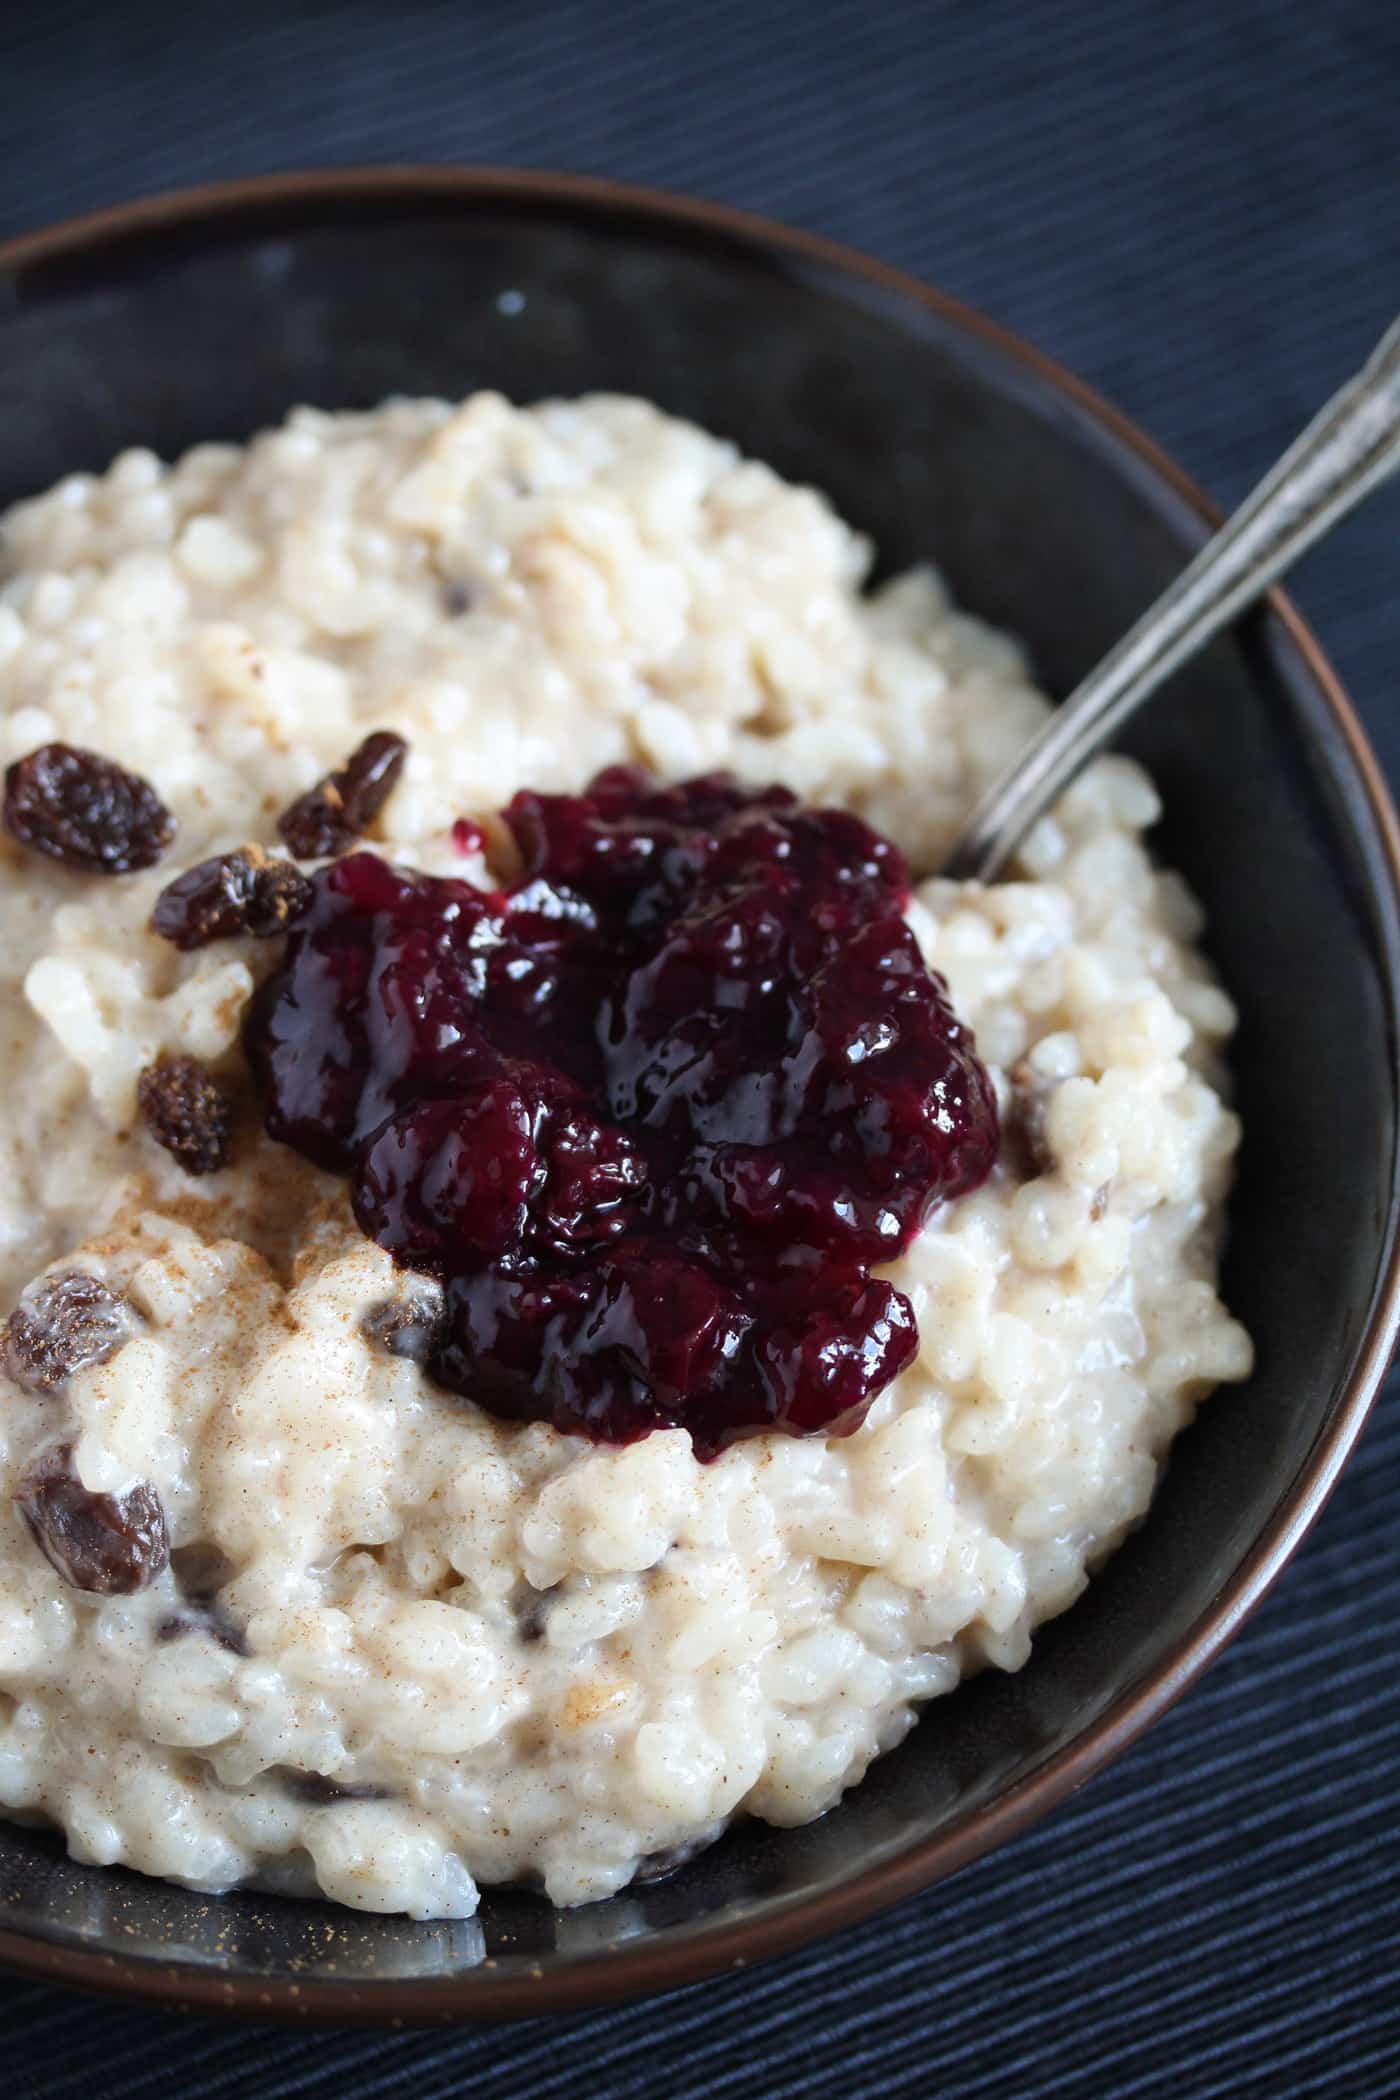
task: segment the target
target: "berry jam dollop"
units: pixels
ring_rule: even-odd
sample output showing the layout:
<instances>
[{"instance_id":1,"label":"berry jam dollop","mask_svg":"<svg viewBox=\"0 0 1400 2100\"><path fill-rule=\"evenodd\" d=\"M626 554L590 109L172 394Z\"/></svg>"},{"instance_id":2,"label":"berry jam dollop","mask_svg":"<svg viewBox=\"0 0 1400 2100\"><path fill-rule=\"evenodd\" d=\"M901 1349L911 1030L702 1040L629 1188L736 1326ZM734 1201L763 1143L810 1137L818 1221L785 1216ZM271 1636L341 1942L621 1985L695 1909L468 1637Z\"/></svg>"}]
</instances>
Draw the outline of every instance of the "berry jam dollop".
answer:
<instances>
[{"instance_id":1,"label":"berry jam dollop","mask_svg":"<svg viewBox=\"0 0 1400 2100\"><path fill-rule=\"evenodd\" d=\"M348 1179L359 1226L401 1264L439 1280L443 1306L424 1343L425 1368L438 1382L498 1413L617 1443L682 1425L703 1459L756 1432L848 1434L916 1351L910 1301L871 1270L905 1250L936 1202L973 1190L993 1168L999 1135L993 1086L903 917L911 876L901 852L851 813L802 807L786 789L746 790L722 774L665 787L637 769L612 767L577 797L520 792L503 812L522 870L504 892L414 872L358 851L317 872L309 906L250 1014L246 1039L272 1136Z\"/></svg>"}]
</instances>

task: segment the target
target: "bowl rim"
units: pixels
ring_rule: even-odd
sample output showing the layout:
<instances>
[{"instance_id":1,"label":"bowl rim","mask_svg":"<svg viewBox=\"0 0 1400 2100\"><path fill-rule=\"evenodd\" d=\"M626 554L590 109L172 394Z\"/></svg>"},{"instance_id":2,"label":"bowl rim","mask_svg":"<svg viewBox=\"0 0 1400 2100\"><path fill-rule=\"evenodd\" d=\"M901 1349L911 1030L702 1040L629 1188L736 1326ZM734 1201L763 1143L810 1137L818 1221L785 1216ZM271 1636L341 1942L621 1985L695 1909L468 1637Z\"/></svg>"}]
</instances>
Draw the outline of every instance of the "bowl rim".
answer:
<instances>
[{"instance_id":1,"label":"bowl rim","mask_svg":"<svg viewBox=\"0 0 1400 2100\"><path fill-rule=\"evenodd\" d=\"M1318 1515L1358 1439L1389 1364L1400 1325L1400 1134L1398 1130L1380 1265L1349 1376L1267 1524L1205 1612L1157 1665L1060 1750L965 1820L812 1895L792 1895L739 1922L709 1921L659 1942L625 1941L523 1973L501 1974L491 1960L447 1975L414 1979L229 1974L206 1964L129 1955L51 1940L0 1924L0 1965L36 1979L174 2009L289 2021L401 2025L458 2019L488 2020L573 2011L661 1992L788 1953L915 1894L1017 1835L1121 1753L1196 1680L1256 1607ZM164 233L199 234L243 213L305 215L369 205L561 208L674 233L715 238L770 262L807 263L925 310L1001 358L1039 388L1068 400L1125 466L1208 528L1219 522L1220 511L1151 439L1092 388L1009 329L908 273L835 240L731 205L600 177L490 166L412 163L323 168L215 182L149 195L32 230L0 243L0 278ZM1378 915L1378 963L1390 1014L1400 1005L1400 826L1384 775L1343 687L1291 600L1275 588L1264 603L1341 736L1340 770L1361 791L1348 816L1369 849L1369 902ZM1400 1099L1400 1063L1392 1024L1390 1079Z\"/></svg>"}]
</instances>

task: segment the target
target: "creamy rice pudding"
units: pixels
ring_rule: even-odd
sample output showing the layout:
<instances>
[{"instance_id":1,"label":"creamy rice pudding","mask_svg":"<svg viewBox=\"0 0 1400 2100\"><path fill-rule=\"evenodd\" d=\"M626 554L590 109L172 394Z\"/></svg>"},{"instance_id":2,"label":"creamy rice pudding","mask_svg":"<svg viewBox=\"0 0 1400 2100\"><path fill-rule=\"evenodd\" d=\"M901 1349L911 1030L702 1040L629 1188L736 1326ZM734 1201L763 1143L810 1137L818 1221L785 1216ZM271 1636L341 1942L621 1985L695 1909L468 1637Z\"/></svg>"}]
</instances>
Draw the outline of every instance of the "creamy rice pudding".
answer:
<instances>
[{"instance_id":1,"label":"creamy rice pudding","mask_svg":"<svg viewBox=\"0 0 1400 2100\"><path fill-rule=\"evenodd\" d=\"M1142 843L1159 805L1134 764L1102 759L1028 838L1013 879L987 887L922 878L1045 709L1013 644L957 611L927 570L866 593L869 548L817 497L643 403L607 396L522 410L485 395L335 416L304 409L245 448L202 446L168 469L142 451L9 512L0 542L0 761L10 768L0 866L7 1073L0 1242L7 1326L0 1361L0 1805L62 1826L74 1856L216 1890L244 1880L422 1918L471 1914L482 1882L531 1880L564 1905L604 1896L743 1813L792 1824L820 1815L968 1669L1023 1665L1036 1624L1065 1608L1148 1505L1168 1445L1213 1386L1248 1374L1251 1346L1215 1292L1223 1209L1238 1133L1221 1058L1235 1015L1198 950L1199 909ZM419 1003L412 1072L368 1026L332 1057L308 1016L367 998L351 949L419 995L419 935L461 962L455 1007ZM519 1016L469 1070L451 1062L476 960L541 1001L538 1049ZM723 1027L644 944L740 857L721 943L685 950ZM775 1106L756 1044L789 1077L811 999L847 1091ZM626 1020L673 1081L701 1051L724 1074L725 1121L620 1068ZM637 868L614 890L618 837L665 872L658 906ZM937 1066L942 1093L914 1149L910 1086ZM575 1374L598 1332L597 1265L610 1263L607 1350ZM431 1191L448 1115L457 1181ZM564 1297L522 1299L519 1263ZM587 868L564 832L584 808ZM737 787L668 789L725 769ZM566 1072L541 1094L532 1058Z\"/></svg>"}]
</instances>

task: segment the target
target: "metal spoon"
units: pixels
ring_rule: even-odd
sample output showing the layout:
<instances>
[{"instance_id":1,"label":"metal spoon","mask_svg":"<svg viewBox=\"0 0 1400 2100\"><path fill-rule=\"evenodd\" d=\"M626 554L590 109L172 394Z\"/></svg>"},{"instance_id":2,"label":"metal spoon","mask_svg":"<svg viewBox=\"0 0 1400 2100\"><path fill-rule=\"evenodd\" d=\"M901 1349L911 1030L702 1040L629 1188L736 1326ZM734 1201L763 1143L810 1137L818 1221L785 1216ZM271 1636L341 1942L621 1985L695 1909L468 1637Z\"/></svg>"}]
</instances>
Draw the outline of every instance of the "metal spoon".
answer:
<instances>
[{"instance_id":1,"label":"metal spoon","mask_svg":"<svg viewBox=\"0 0 1400 2100\"><path fill-rule=\"evenodd\" d=\"M1400 466L1400 322L1395 321L1359 374L1339 390L1179 577L1063 703L983 800L948 857L943 873L962 879L990 879L1000 870L1037 818L1157 687L1276 579L1295 559Z\"/></svg>"}]
</instances>

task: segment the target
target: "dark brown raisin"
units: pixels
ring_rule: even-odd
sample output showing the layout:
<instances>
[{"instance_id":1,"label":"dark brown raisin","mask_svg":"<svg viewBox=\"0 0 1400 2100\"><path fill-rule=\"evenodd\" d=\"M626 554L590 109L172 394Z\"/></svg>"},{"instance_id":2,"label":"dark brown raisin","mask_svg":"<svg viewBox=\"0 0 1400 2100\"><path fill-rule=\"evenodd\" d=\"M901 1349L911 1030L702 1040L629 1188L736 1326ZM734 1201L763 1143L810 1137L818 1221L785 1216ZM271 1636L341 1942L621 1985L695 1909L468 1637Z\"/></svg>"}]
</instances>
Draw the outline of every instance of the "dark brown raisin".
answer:
<instances>
[{"instance_id":1,"label":"dark brown raisin","mask_svg":"<svg viewBox=\"0 0 1400 2100\"><path fill-rule=\"evenodd\" d=\"M97 753L55 742L43 745L12 764L6 771L3 810L4 827L17 841L71 868L93 874L114 875L154 866L176 833L174 819L148 782Z\"/></svg>"},{"instance_id":2,"label":"dark brown raisin","mask_svg":"<svg viewBox=\"0 0 1400 2100\"><path fill-rule=\"evenodd\" d=\"M171 1550L170 1569L184 1602L183 1607L160 1621L155 1637L162 1644L184 1636L202 1634L235 1655L246 1656L250 1653L244 1629L232 1620L219 1602L218 1592L237 1574L236 1565L212 1542L197 1540Z\"/></svg>"},{"instance_id":3,"label":"dark brown raisin","mask_svg":"<svg viewBox=\"0 0 1400 2100\"><path fill-rule=\"evenodd\" d=\"M395 1356L421 1364L426 1361L438 1337L442 1316L442 1292L437 1286L426 1286L401 1299L388 1301L372 1307L364 1317L361 1330L365 1338Z\"/></svg>"},{"instance_id":4,"label":"dark brown raisin","mask_svg":"<svg viewBox=\"0 0 1400 2100\"><path fill-rule=\"evenodd\" d=\"M174 1549L171 1555L171 1570L180 1591L185 1600L202 1606L210 1603L237 1572L236 1564L210 1541L196 1540Z\"/></svg>"},{"instance_id":5,"label":"dark brown raisin","mask_svg":"<svg viewBox=\"0 0 1400 2100\"><path fill-rule=\"evenodd\" d=\"M1009 1071L1011 1098L1003 1123L1002 1157L1006 1165L1020 1181L1030 1180L1056 1172L1057 1162L1049 1143L1047 1127L1048 1105L1058 1082L1039 1079L1026 1059L1022 1058Z\"/></svg>"},{"instance_id":6,"label":"dark brown raisin","mask_svg":"<svg viewBox=\"0 0 1400 2100\"><path fill-rule=\"evenodd\" d=\"M309 906L314 895L311 879L290 861L265 855L255 845L207 860L186 871L160 893L150 919L150 929L183 951L191 951L216 940L244 935L267 938L287 931Z\"/></svg>"},{"instance_id":7,"label":"dark brown raisin","mask_svg":"<svg viewBox=\"0 0 1400 2100\"><path fill-rule=\"evenodd\" d=\"M289 1767L274 1767L270 1769L279 1780L285 1792L293 1798L309 1806L329 1805L346 1801L380 1801L392 1798L391 1788L371 1783L340 1783L320 1773L300 1771Z\"/></svg>"},{"instance_id":8,"label":"dark brown raisin","mask_svg":"<svg viewBox=\"0 0 1400 2100\"><path fill-rule=\"evenodd\" d=\"M378 815L399 777L407 754L406 740L392 732L378 731L364 739L341 770L329 774L292 804L278 820L278 831L293 853L301 858L317 858L341 852L363 834Z\"/></svg>"},{"instance_id":9,"label":"dark brown raisin","mask_svg":"<svg viewBox=\"0 0 1400 2100\"><path fill-rule=\"evenodd\" d=\"M450 617L459 617L470 609L472 602L472 595L468 585L457 580L449 580L442 585L441 600L444 612Z\"/></svg>"},{"instance_id":10,"label":"dark brown raisin","mask_svg":"<svg viewBox=\"0 0 1400 2100\"><path fill-rule=\"evenodd\" d=\"M542 1591L527 1584L525 1593L514 1600L517 1637L522 1644L533 1644L544 1637L550 1600L557 1595L560 1585L555 1583Z\"/></svg>"},{"instance_id":11,"label":"dark brown raisin","mask_svg":"<svg viewBox=\"0 0 1400 2100\"><path fill-rule=\"evenodd\" d=\"M155 1487L139 1482L118 1495L88 1491L76 1474L72 1444L59 1444L40 1454L22 1479L16 1500L38 1546L58 1573L75 1588L99 1595L128 1595L149 1586L167 1565L170 1550L164 1509Z\"/></svg>"},{"instance_id":12,"label":"dark brown raisin","mask_svg":"<svg viewBox=\"0 0 1400 2100\"><path fill-rule=\"evenodd\" d=\"M227 1164L233 1125L233 1105L220 1084L199 1060L186 1054L161 1059L141 1072L137 1094L139 1112L155 1140L174 1156L187 1173L198 1176L215 1172Z\"/></svg>"},{"instance_id":13,"label":"dark brown raisin","mask_svg":"<svg viewBox=\"0 0 1400 2100\"><path fill-rule=\"evenodd\" d=\"M0 1367L11 1380L33 1394L50 1394L76 1372L105 1361L121 1347L133 1331L129 1307L99 1279L83 1271L73 1270L41 1278L23 1297L0 1336Z\"/></svg>"},{"instance_id":14,"label":"dark brown raisin","mask_svg":"<svg viewBox=\"0 0 1400 2100\"><path fill-rule=\"evenodd\" d=\"M236 1625L215 1608L194 1608L187 1611L170 1614L159 1622L156 1631L157 1642L162 1645L189 1635L203 1634L228 1652L244 1659L251 1653L244 1630Z\"/></svg>"}]
</instances>

